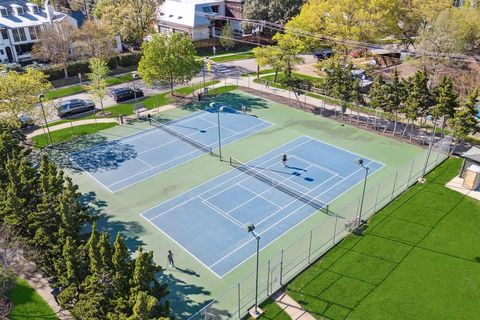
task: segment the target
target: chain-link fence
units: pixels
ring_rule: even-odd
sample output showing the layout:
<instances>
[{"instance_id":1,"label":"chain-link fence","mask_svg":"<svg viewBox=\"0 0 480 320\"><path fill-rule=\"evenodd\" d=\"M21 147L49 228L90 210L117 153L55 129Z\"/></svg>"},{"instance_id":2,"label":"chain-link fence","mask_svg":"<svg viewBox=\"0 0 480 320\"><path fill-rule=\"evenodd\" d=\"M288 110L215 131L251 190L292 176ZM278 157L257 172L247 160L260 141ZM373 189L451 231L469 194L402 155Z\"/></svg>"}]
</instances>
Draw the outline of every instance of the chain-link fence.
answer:
<instances>
[{"instance_id":1,"label":"chain-link fence","mask_svg":"<svg viewBox=\"0 0 480 320\"><path fill-rule=\"evenodd\" d=\"M438 139L430 148L406 165L398 169L390 176L377 185L370 187L361 195L345 206L337 207L335 201L328 206L334 214L321 224L316 226L288 246L284 248L275 256L259 267L258 301L263 301L291 280L345 237L358 226L359 216L363 219L368 219L395 198L443 161L448 157L452 140L451 135L442 139ZM189 319L241 319L255 303L255 271L226 291Z\"/></svg>"}]
</instances>

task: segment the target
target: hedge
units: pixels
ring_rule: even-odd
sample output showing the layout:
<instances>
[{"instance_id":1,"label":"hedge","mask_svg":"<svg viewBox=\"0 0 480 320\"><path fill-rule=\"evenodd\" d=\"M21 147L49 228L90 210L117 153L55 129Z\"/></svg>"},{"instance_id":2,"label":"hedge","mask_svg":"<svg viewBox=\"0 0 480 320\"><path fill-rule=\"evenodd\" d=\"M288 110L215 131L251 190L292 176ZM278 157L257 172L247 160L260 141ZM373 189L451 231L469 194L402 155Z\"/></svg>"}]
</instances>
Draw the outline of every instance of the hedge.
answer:
<instances>
[{"instance_id":1,"label":"hedge","mask_svg":"<svg viewBox=\"0 0 480 320\"><path fill-rule=\"evenodd\" d=\"M111 58L108 62L109 69L114 69L118 66L123 67L128 67L132 66L137 65L140 59L140 52L132 52ZM76 76L78 73L85 74L90 72L89 66L89 62L86 60L82 61L69 63L67 70L69 75L70 76ZM64 78L64 72L62 67L57 65L42 70L49 78L50 81L62 79Z\"/></svg>"}]
</instances>

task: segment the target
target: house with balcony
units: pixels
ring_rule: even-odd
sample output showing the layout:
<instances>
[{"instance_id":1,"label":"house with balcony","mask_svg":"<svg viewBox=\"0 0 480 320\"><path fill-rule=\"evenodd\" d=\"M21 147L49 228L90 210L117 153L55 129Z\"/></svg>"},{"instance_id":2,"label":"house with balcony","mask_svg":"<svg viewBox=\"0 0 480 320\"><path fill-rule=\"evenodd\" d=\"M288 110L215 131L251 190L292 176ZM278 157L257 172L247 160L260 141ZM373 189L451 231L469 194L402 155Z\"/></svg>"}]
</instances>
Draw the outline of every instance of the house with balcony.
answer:
<instances>
[{"instance_id":1,"label":"house with balcony","mask_svg":"<svg viewBox=\"0 0 480 320\"><path fill-rule=\"evenodd\" d=\"M78 28L76 20L67 14L59 12L54 10L52 5L46 0L43 7L37 5L23 0L0 0L0 62L4 63L15 62L19 63L32 60L31 50L34 44L39 41L39 34L45 25L66 22Z\"/></svg>"},{"instance_id":2,"label":"house with balcony","mask_svg":"<svg viewBox=\"0 0 480 320\"><path fill-rule=\"evenodd\" d=\"M232 27L237 34L242 34L240 23L234 19L241 18L241 9L243 1L239 0L230 1L220 0L166 0L157 8L157 17L155 25L156 32L163 33L182 32L187 34L195 41L205 40L217 38L221 35L222 28L226 21L230 20Z\"/></svg>"}]
</instances>

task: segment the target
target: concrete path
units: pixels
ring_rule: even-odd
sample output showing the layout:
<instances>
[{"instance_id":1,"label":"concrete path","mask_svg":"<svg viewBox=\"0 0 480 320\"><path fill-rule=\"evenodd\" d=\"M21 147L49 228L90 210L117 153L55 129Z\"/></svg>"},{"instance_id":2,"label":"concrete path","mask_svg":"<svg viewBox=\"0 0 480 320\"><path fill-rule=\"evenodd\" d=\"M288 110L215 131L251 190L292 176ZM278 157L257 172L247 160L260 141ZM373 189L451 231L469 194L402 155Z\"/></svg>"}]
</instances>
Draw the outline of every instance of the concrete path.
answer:
<instances>
[{"instance_id":1,"label":"concrete path","mask_svg":"<svg viewBox=\"0 0 480 320\"><path fill-rule=\"evenodd\" d=\"M98 118L96 119L74 120L71 122L63 123L56 125L53 122L49 127L50 132L51 132L63 129L68 128L79 126L87 124L102 123L113 123L118 122L117 118ZM176 106L170 104L154 109L146 110L153 114L176 108ZM40 135L45 134L44 129L40 128L34 131L27 134L27 138L31 138Z\"/></svg>"},{"instance_id":2,"label":"concrete path","mask_svg":"<svg viewBox=\"0 0 480 320\"><path fill-rule=\"evenodd\" d=\"M56 302L54 298L51 293L52 289L48 282L46 278L43 277L42 272L38 271L34 263L30 262L26 262L24 269L20 275L20 277L26 280L29 284L46 302L56 314L60 320L74 320L69 311L61 309L61 308Z\"/></svg>"},{"instance_id":3,"label":"concrete path","mask_svg":"<svg viewBox=\"0 0 480 320\"><path fill-rule=\"evenodd\" d=\"M279 291L272 296L272 297L279 306L289 315L291 319L296 320L316 320L311 314L304 310L302 308L299 304L284 292Z\"/></svg>"},{"instance_id":4,"label":"concrete path","mask_svg":"<svg viewBox=\"0 0 480 320\"><path fill-rule=\"evenodd\" d=\"M473 198L480 201L480 190L472 190L467 188L463 186L463 178L457 176L447 183L446 186L448 188L461 193L465 195Z\"/></svg>"}]
</instances>

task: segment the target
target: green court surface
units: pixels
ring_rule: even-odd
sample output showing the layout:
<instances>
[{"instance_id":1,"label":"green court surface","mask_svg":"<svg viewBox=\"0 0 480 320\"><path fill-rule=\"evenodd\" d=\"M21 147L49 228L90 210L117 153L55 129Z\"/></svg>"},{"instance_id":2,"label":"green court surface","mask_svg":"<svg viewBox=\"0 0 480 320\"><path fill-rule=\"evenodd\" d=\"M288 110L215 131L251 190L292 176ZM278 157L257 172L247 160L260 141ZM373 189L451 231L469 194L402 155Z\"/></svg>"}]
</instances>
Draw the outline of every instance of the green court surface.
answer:
<instances>
[{"instance_id":1,"label":"green court surface","mask_svg":"<svg viewBox=\"0 0 480 320\"><path fill-rule=\"evenodd\" d=\"M98 225L112 232L124 232L131 250L138 245L143 245L146 249L154 251L156 261L162 266L167 267L167 253L169 249L173 251L177 269L167 268L162 276L163 280L168 283L171 293L169 297L173 312L178 318L186 318L195 313L211 300L219 296L253 271L255 259L251 258L220 279L141 216L142 212L225 173L233 169L227 161L220 162L218 158L205 154L118 192L110 193L89 176L80 172L69 171L85 195L85 201L92 203L101 219ZM369 179L367 187L372 188L382 182L391 180L397 169L402 168L401 174L407 175L412 159L424 156L425 150L416 146L402 143L387 137L383 137L371 132L308 113L238 91L233 91L215 97L217 103L235 107L243 104L251 108L250 113L272 124L269 128L225 146L222 153L226 159L231 156L243 161L249 161L302 136L307 136L382 163L384 167L373 174ZM261 264L265 263L317 225L325 222L325 215L317 214L300 223L267 247L261 251ZM146 122L114 127L94 136L81 139L59 148L64 152L119 138L151 127ZM362 185L359 184L335 200L329 207L333 210L340 210L359 197ZM201 105L191 105L185 108L169 110L161 114L164 119L178 119L200 109L210 102L206 101ZM68 164L67 157L58 156L59 163ZM197 232L209 233L209 226L205 225L204 229ZM341 219L350 219L354 217L349 212ZM221 307L227 309L236 308L228 304ZM358 290L364 290L366 285L362 283ZM228 310L218 310L225 315ZM379 281L375 276L370 281ZM391 267L387 262L385 270Z\"/></svg>"},{"instance_id":2,"label":"green court surface","mask_svg":"<svg viewBox=\"0 0 480 320\"><path fill-rule=\"evenodd\" d=\"M17 284L11 295L14 306L9 316L9 320L37 319L54 320L59 319L55 313L49 306L36 292L24 279L18 279Z\"/></svg>"},{"instance_id":3,"label":"green court surface","mask_svg":"<svg viewBox=\"0 0 480 320\"><path fill-rule=\"evenodd\" d=\"M363 236L349 236L327 254L288 285L288 293L317 318L340 319L471 319L478 318L478 303L480 296L479 234L477 228L480 222L480 202L446 188L444 184L458 174L461 163L460 159L449 159L427 176L427 183L412 187L373 217Z\"/></svg>"}]
</instances>

